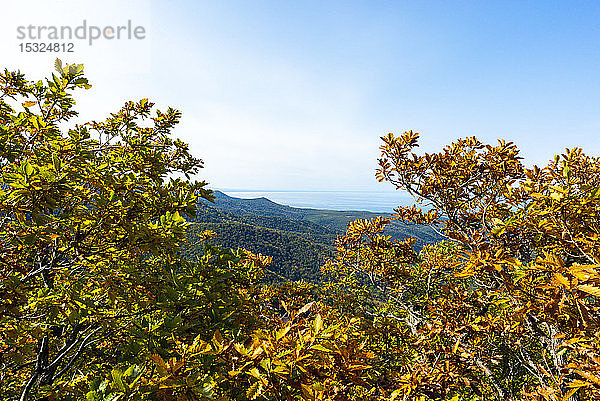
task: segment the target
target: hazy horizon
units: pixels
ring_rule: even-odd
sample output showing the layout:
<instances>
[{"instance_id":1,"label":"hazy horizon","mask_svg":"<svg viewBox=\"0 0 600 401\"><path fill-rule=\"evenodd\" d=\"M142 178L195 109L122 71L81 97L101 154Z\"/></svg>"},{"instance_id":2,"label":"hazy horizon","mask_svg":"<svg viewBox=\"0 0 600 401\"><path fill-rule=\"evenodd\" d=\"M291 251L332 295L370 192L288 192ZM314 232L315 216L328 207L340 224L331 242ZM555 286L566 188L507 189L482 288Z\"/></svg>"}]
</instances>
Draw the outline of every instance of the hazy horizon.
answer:
<instances>
[{"instance_id":1,"label":"hazy horizon","mask_svg":"<svg viewBox=\"0 0 600 401\"><path fill-rule=\"evenodd\" d=\"M367 211L377 213L393 213L394 208L401 206L409 206L415 203L411 196L402 191L392 192L351 190L315 190L311 191L301 190L274 190L270 191L262 190L228 190L211 188L228 196L237 198L248 199L266 198L273 202L283 205L298 208L307 208L346 211Z\"/></svg>"}]
</instances>

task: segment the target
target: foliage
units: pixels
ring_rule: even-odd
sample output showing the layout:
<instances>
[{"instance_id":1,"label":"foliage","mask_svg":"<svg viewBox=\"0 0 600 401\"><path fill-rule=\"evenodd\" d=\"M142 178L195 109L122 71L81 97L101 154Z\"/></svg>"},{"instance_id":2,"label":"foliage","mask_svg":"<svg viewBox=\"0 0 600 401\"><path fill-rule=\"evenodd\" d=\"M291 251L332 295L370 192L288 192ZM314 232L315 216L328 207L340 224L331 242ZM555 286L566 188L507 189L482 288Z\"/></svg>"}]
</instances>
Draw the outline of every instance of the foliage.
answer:
<instances>
[{"instance_id":1,"label":"foliage","mask_svg":"<svg viewBox=\"0 0 600 401\"><path fill-rule=\"evenodd\" d=\"M290 217L267 215L259 214L261 213L269 213L260 209L252 211L251 207L252 203L252 199L241 199L231 198L242 204L249 203L247 211L257 214L239 214L226 211L221 208L220 194L217 190L214 194L214 204L210 205L205 205L203 201L198 204L196 216L193 222L204 223L237 223L250 225L273 230L281 231L300 236L316 243L321 243L331 245L341 231L304 219L298 219Z\"/></svg>"},{"instance_id":2,"label":"foliage","mask_svg":"<svg viewBox=\"0 0 600 401\"><path fill-rule=\"evenodd\" d=\"M434 154L417 155L413 152L419 136L411 131L397 137L391 134L385 137L377 176L413 194L430 209L426 213L416 207L396 209L397 217L411 223L427 223L441 229L454 245L446 250L441 245L425 248L420 263L409 266L407 278L391 276L385 269L373 269L374 256L360 262L358 270L378 278L398 309L397 314L411 329L412 353L420 348L424 351L407 363L406 384L401 394L427 394L434 387L439 398L451 398L462 384L461 398L508 399L586 400L600 397L598 361L598 298L600 294L598 218L600 187L600 159L587 156L579 149L567 150L542 169L522 166L515 144L502 141L496 146L484 145L475 138L462 139ZM374 245L354 242L344 247L361 246L373 251ZM415 298L413 284L421 282L421 295ZM374 227L365 231L370 236L379 229L376 221ZM385 258L384 248L376 251L379 259Z\"/></svg>"},{"instance_id":3,"label":"foliage","mask_svg":"<svg viewBox=\"0 0 600 401\"><path fill-rule=\"evenodd\" d=\"M169 136L181 116L176 110L154 111L150 101L129 102L103 122L95 121L66 128L75 113L72 92L78 88L90 88L81 65L62 65L57 59L56 72L48 81L28 82L21 73L5 71L0 77L1 164L0 215L0 394L3 399L37 400L194 400L217 399L322 399L366 392L363 381L371 355L362 350L363 338L356 329L358 319L337 320L325 306L312 304L291 310L284 301L288 289L265 288L260 282L271 259L243 250L234 251L207 244L214 232L197 233L203 245L201 256L192 262L181 257L182 247L199 198L212 199L205 183L188 181L202 166L202 162L190 155L186 144ZM173 179L173 175L184 175L187 179Z\"/></svg>"},{"instance_id":4,"label":"foliage","mask_svg":"<svg viewBox=\"0 0 600 401\"><path fill-rule=\"evenodd\" d=\"M74 110L73 89L90 87L80 64L63 66L57 59L55 75L45 81L29 82L19 73L5 71L0 76L1 165L0 216L0 263L0 387L3 398L31 399L35 394L64 399L78 398L87 392L86 383L101 379L112 372L129 372L127 377L137 380L144 375L148 355L169 352L171 337L186 330L207 333L225 310L242 311L243 296L238 293L244 276L224 270L228 264L243 264L244 256L223 254L215 261L192 265L179 259L176 254L185 238L186 222L182 215L193 216L198 197L211 198L203 183L167 178L176 172L188 176L197 173L203 162L190 155L185 143L170 138L169 133L180 118L180 113L172 109L152 113L153 104L145 100L126 103L122 109L102 122L89 122L63 131L66 123L77 114ZM131 362L138 366L129 371L126 365ZM224 291L224 299L216 292L219 287ZM235 278L225 284L227 275Z\"/></svg>"},{"instance_id":5,"label":"foliage","mask_svg":"<svg viewBox=\"0 0 600 401\"><path fill-rule=\"evenodd\" d=\"M302 211L259 199L252 214L247 204L231 198L224 202L239 208L242 217L196 205L200 199L213 199L204 182L190 181L203 165L171 133L181 115L175 110L155 111L150 101L129 102L105 120L66 127L75 115L73 90L90 87L81 65L63 65L57 60L55 74L45 81L29 82L18 71L0 73L0 395L7 400L318 400L592 400L600 398L599 308L600 286L600 159L569 149L542 168L525 168L513 143L486 145L475 138L461 139L435 154L417 155L418 133L384 136L377 177L413 194L424 208L398 207L394 216L359 215L335 241L335 254L323 265L321 281L265 283L265 268L280 256L303 259L307 244L332 238L332 229L319 223L346 224L351 212ZM418 249L415 239L400 237L397 219L407 224L428 224L447 239ZM247 247L236 251L216 246L216 232Z\"/></svg>"}]
</instances>

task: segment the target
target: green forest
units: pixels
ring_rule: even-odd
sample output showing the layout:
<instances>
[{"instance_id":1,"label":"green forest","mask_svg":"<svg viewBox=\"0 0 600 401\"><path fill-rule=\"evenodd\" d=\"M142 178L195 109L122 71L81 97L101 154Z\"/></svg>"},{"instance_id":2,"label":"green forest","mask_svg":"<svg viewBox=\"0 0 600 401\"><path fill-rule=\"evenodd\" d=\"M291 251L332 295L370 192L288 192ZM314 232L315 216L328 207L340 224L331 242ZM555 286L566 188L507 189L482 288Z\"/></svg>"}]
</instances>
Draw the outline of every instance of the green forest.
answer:
<instances>
[{"instance_id":1,"label":"green forest","mask_svg":"<svg viewBox=\"0 0 600 401\"><path fill-rule=\"evenodd\" d=\"M0 398L19 401L248 400L471 400L600 400L600 160L576 147L562 151L544 167L528 166L512 142L483 143L475 137L460 138L435 153L419 153L419 134L411 131L381 137L376 179L415 197L415 205L399 206L390 214L303 209L279 205L264 198L243 201L212 190L202 178L203 163L175 133L182 114L173 108L159 109L148 99L128 102L104 120L74 124L77 111L74 93L91 87L82 65L56 62L54 74L35 82L16 70L0 72Z\"/></svg>"},{"instance_id":2,"label":"green forest","mask_svg":"<svg viewBox=\"0 0 600 401\"><path fill-rule=\"evenodd\" d=\"M233 249L243 248L252 252L270 256L273 260L265 272L269 281L301 280L318 283L324 279L321 273L321 268L327 259L334 255L334 243L337 237L345 233L348 223L358 219L367 219L377 217L377 213L354 211L341 211L295 208L278 204L266 199L242 199L230 197L219 191L214 191L212 202L205 201L198 204L196 215L187 230L188 242L181 250L186 257L195 258L202 255L203 243L200 234L206 230L213 231L216 235L210 242L215 245ZM416 238L415 249L420 250L425 244L432 244L444 238L428 226L407 225L399 221L392 221L386 230L386 234L398 240L408 237Z\"/></svg>"}]
</instances>

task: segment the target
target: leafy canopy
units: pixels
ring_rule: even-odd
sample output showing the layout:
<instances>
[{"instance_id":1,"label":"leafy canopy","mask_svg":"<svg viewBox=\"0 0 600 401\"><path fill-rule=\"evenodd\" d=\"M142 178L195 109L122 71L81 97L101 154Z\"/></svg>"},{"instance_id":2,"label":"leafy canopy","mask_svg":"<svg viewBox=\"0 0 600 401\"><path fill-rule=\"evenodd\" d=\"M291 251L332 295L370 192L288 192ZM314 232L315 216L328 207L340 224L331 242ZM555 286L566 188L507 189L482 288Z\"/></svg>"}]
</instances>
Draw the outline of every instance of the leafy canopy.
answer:
<instances>
[{"instance_id":1,"label":"leafy canopy","mask_svg":"<svg viewBox=\"0 0 600 401\"><path fill-rule=\"evenodd\" d=\"M0 83L0 396L16 400L345 400L592 400L600 398L600 336L599 325L600 273L600 159L585 155L581 149L568 149L543 168L523 166L516 145L503 141L492 147L473 137L456 141L437 153L417 155L418 133L384 136L377 178L412 193L425 210L415 206L397 208L395 218L411 224L428 224L447 238L416 253L413 239L395 240L385 233L391 219L379 217L352 222L335 243L336 253L322 268L324 280L319 286L303 282L261 283L269 257L210 245L214 233L190 227L199 198L212 199L205 182L192 181L203 162L191 155L186 144L170 136L181 115L176 109L156 110L147 99L128 103L103 121L74 124L74 90L91 88L80 65L63 65L57 60L55 73L46 81L29 82L20 72L2 72ZM190 254L186 238L191 232L202 245Z\"/></svg>"}]
</instances>

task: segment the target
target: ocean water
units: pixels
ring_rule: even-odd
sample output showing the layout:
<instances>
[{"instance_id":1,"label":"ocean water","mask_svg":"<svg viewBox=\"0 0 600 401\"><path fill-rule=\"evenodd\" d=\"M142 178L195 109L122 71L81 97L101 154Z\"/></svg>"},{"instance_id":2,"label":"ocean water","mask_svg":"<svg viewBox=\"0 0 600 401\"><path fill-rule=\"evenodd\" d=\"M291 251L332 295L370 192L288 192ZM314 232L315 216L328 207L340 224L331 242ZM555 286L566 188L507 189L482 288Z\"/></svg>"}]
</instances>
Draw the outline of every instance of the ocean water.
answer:
<instances>
[{"instance_id":1,"label":"ocean water","mask_svg":"<svg viewBox=\"0 0 600 401\"><path fill-rule=\"evenodd\" d=\"M233 197L249 199L254 198L265 197L277 203L294 207L339 210L345 211L354 210L392 213L393 209L401 205L403 206L412 205L414 202L411 196L403 192L347 191L263 191L241 190L223 190L224 193Z\"/></svg>"}]
</instances>

